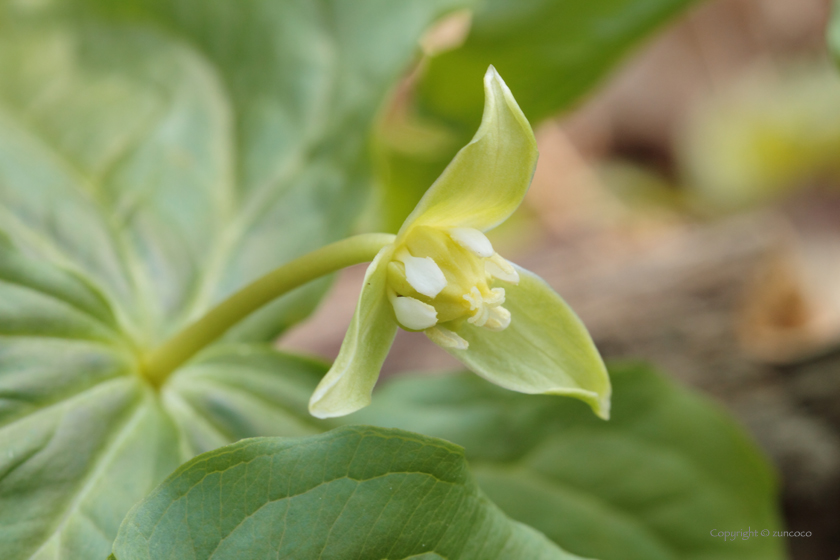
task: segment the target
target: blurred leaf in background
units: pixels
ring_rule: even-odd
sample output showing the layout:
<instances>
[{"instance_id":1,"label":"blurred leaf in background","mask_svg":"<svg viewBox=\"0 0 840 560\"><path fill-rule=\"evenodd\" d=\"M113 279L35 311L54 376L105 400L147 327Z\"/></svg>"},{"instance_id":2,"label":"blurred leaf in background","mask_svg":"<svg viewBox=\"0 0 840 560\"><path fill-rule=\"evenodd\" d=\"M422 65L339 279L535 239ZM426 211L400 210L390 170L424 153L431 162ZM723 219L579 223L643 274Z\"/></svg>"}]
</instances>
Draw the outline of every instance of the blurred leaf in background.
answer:
<instances>
[{"instance_id":1,"label":"blurred leaf in background","mask_svg":"<svg viewBox=\"0 0 840 560\"><path fill-rule=\"evenodd\" d=\"M721 560L772 560L786 558L784 539L759 537L731 540L710 536L710 532L754 529L774 531L780 527L774 473L762 453L732 418L715 404L670 382L645 366L625 365L609 368L613 386L613 415L609 423L598 420L579 402L506 392L466 374L453 376L406 376L392 380L379 391L371 407L348 417L348 421L414 430L463 445L481 487L508 515L539 530L571 553L603 560L683 560L713 558Z\"/></svg>"},{"instance_id":2,"label":"blurred leaf in background","mask_svg":"<svg viewBox=\"0 0 840 560\"><path fill-rule=\"evenodd\" d=\"M505 79L532 125L570 106L599 82L633 46L672 16L691 4L692 0L613 0L597 2L557 2L549 0L489 0L477 8L464 43L453 50L432 56L414 78L414 99L399 99L396 107L384 116L377 148L380 178L383 185L382 206L386 228L395 231L457 150L468 141L480 120L483 103L480 79L489 64L493 64ZM426 130L422 135L411 134L417 140L409 141L410 130Z\"/></svg>"}]
</instances>

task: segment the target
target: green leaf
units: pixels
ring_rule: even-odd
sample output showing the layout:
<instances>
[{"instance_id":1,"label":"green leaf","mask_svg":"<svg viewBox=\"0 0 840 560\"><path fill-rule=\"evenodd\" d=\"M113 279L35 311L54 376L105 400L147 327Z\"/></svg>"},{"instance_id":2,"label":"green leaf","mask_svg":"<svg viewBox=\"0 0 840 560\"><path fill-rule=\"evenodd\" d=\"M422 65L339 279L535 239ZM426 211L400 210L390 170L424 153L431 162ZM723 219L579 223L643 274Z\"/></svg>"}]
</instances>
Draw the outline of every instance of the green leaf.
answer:
<instances>
[{"instance_id":1,"label":"green leaf","mask_svg":"<svg viewBox=\"0 0 840 560\"><path fill-rule=\"evenodd\" d=\"M372 0L350 7L341 2L328 2L319 10L312 3L253 0L241 6L228 0L167 2L78 0L62 3L61 9L82 16L57 19L54 4L32 5L7 4L0 48L0 115L5 133L0 142L7 160L0 173L9 179L0 201L26 231L8 231L14 237L46 235L45 245L60 244L71 262L102 279L113 299L132 310L133 327L153 345L247 282L293 258L346 235L364 204L370 181L367 153L367 130L382 99L414 53L418 36L441 11L462 3L457 0L398 4ZM257 314L228 338L268 340L315 305L312 296L302 310L300 292ZM302 292L317 296L323 285Z\"/></svg>"},{"instance_id":2,"label":"green leaf","mask_svg":"<svg viewBox=\"0 0 840 560\"><path fill-rule=\"evenodd\" d=\"M319 558L458 559L572 559L535 530L510 520L482 494L468 470L462 449L448 442L397 430L350 426L307 438L254 438L199 456L180 468L125 517L111 555L117 560L149 560L162 558L227 559L276 557L302 560Z\"/></svg>"},{"instance_id":3,"label":"green leaf","mask_svg":"<svg viewBox=\"0 0 840 560\"><path fill-rule=\"evenodd\" d=\"M476 12L467 40L460 47L432 58L419 88L422 107L430 113L458 123L478 122L483 94L476 82L488 64L493 64L504 77L527 117L533 122L539 121L568 106L588 91L632 48L669 18L691 4L693 0L605 0L598 2L553 2L545 0L489 0Z\"/></svg>"},{"instance_id":4,"label":"green leaf","mask_svg":"<svg viewBox=\"0 0 840 560\"><path fill-rule=\"evenodd\" d=\"M255 434L290 437L320 433L328 426L309 415L306 403L328 366L324 363L279 352L268 346L241 344L217 345L199 360L186 366L162 389L160 397L164 407L179 429L181 436L182 460Z\"/></svg>"},{"instance_id":5,"label":"green leaf","mask_svg":"<svg viewBox=\"0 0 840 560\"><path fill-rule=\"evenodd\" d=\"M116 322L101 294L77 275L23 256L4 242L0 248L0 544L4 559L105 558L125 512L183 461L198 453L255 433L286 435L314 434L326 429L306 413L306 401L326 368L323 364L286 355L255 345L218 346L179 372L159 393L146 384L137 373L137 357L116 327Z\"/></svg>"},{"instance_id":6,"label":"green leaf","mask_svg":"<svg viewBox=\"0 0 840 560\"><path fill-rule=\"evenodd\" d=\"M371 180L367 149L370 124L384 97L415 54L418 35L443 11L463 4L457 0L325 2L260 0L142 1L67 0L28 2L0 0L0 395L0 548L4 560L105 558L124 514L179 464L197 454L254 434L296 436L321 432L325 427L306 413L306 401L326 369L325 365L275 352L262 344L309 313L326 286L323 282L295 291L247 320L221 343L176 372L161 390L152 389L142 378L143 355L232 291L295 256L347 235L368 195Z\"/></svg>"},{"instance_id":7,"label":"green leaf","mask_svg":"<svg viewBox=\"0 0 840 560\"><path fill-rule=\"evenodd\" d=\"M466 41L456 49L431 57L417 85L416 115L409 115L408 129L417 137L417 130L429 132L415 141L388 142L392 138L405 136L397 131L407 123L385 121L386 132L379 140L380 172L384 185L383 212L390 212L385 225L395 231L461 146L472 136L481 118L483 98L480 79L489 64L494 65L506 82L529 121L535 126L542 120L569 108L596 85L630 50L675 14L692 4L694 0L612 0L565 2L546 0L487 0L476 10Z\"/></svg>"},{"instance_id":8,"label":"green leaf","mask_svg":"<svg viewBox=\"0 0 840 560\"><path fill-rule=\"evenodd\" d=\"M784 540L772 537L731 540L710 536L710 531L775 530L780 526L774 475L765 458L737 424L716 405L671 383L643 366L612 367L613 394L613 418L607 422L593 418L587 407L576 401L539 396L524 396L499 389L470 375L397 377L376 394L372 406L349 417L348 421L416 430L463 445L481 487L508 515L539 530L571 553L603 560L684 560L716 558L722 560L769 560L785 558Z\"/></svg>"},{"instance_id":9,"label":"green leaf","mask_svg":"<svg viewBox=\"0 0 840 560\"><path fill-rule=\"evenodd\" d=\"M0 545L6 558L90 558L107 550L123 513L180 462L177 451L178 434L150 390L131 372L135 361L130 348L120 344L113 317L100 294L74 274L23 257L5 243L0 246L0 451Z\"/></svg>"}]
</instances>

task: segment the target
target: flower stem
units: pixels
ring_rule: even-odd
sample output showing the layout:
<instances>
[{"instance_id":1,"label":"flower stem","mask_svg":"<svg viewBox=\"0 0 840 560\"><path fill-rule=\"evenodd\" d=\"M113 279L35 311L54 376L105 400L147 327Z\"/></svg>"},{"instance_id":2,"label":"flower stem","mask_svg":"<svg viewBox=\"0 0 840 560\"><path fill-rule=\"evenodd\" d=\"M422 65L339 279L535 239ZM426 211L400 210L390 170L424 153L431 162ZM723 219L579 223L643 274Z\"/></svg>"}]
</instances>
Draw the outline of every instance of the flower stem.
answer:
<instances>
[{"instance_id":1,"label":"flower stem","mask_svg":"<svg viewBox=\"0 0 840 560\"><path fill-rule=\"evenodd\" d=\"M235 293L209 311L202 317L182 330L145 357L142 369L146 378L154 385L160 386L172 372L247 316L278 297L300 286L325 275L355 264L371 261L383 247L393 242L394 235L375 233L355 236L330 244L289 262L270 272Z\"/></svg>"}]
</instances>

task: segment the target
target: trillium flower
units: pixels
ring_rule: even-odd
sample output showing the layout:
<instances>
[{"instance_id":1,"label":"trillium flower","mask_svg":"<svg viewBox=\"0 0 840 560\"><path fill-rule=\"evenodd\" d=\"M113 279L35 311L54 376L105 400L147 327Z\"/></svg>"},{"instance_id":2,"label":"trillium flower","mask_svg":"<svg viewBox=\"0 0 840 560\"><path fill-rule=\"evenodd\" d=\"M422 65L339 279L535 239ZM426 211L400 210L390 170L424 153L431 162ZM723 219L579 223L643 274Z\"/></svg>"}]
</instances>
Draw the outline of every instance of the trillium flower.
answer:
<instances>
[{"instance_id":1,"label":"trillium flower","mask_svg":"<svg viewBox=\"0 0 840 560\"><path fill-rule=\"evenodd\" d=\"M346 415L370 404L372 390L399 326L408 331L421 331L483 378L504 388L525 393L565 395L586 401L601 418L609 417L610 383L603 363L585 327L562 299L538 276L511 263L496 253L484 233L506 220L520 204L531 182L538 154L532 129L501 77L491 65L484 78L485 104L482 122L472 141L462 148L405 221L392 244L383 248L368 267L355 314L334 364L313 393L309 407L312 415L322 418Z\"/></svg>"}]
</instances>

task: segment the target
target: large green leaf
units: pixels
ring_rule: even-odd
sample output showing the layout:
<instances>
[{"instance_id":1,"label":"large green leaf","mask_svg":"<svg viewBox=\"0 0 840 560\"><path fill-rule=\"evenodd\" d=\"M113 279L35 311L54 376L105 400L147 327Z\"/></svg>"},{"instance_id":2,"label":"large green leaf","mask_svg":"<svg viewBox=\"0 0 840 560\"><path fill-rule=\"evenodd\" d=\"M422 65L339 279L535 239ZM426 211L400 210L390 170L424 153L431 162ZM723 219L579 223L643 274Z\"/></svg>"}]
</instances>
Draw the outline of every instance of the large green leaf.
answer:
<instances>
[{"instance_id":1,"label":"large green leaf","mask_svg":"<svg viewBox=\"0 0 840 560\"><path fill-rule=\"evenodd\" d=\"M133 327L154 344L236 288L292 258L346 235L365 201L370 179L366 151L368 129L381 100L415 52L417 37L443 9L464 4L464 0L394 2L367 0L361 3L251 0L247 1L127 1L68 0L39 4L11 2L0 3L0 116L3 120L2 204L17 224L12 237L39 236L47 249L59 249L77 265L100 278L111 296L133 311ZM307 314L299 295L281 300L240 327L231 337L268 340L291 321ZM109 217L93 216L104 207Z\"/></svg>"},{"instance_id":2,"label":"large green leaf","mask_svg":"<svg viewBox=\"0 0 840 560\"><path fill-rule=\"evenodd\" d=\"M395 230L458 150L475 132L481 117L483 98L480 78L492 63L503 77L532 126L562 110L567 110L602 79L631 48L694 0L609 0L587 1L525 0L486 0L475 13L469 33L464 43L455 49L432 57L418 81L415 104L419 115L408 115L420 121L407 123L385 122L386 130L380 141L380 172L384 186L383 211L388 213L385 225Z\"/></svg>"},{"instance_id":3,"label":"large green leaf","mask_svg":"<svg viewBox=\"0 0 840 560\"><path fill-rule=\"evenodd\" d=\"M289 558L300 560L329 558L390 559L509 560L574 559L535 530L509 519L482 494L467 468L462 449L448 442L398 430L350 426L307 438L253 438L201 455L178 470L126 516L114 545L114 560Z\"/></svg>"},{"instance_id":4,"label":"large green leaf","mask_svg":"<svg viewBox=\"0 0 840 560\"><path fill-rule=\"evenodd\" d=\"M347 420L420 431L463 445L481 487L509 516L535 527L571 553L608 560L769 560L785 558L783 539L762 536L726 541L709 533L721 531L778 529L779 525L774 476L765 459L734 421L717 406L669 382L646 368L628 366L610 369L614 392L612 420L605 422L594 417L588 407L574 400L540 396L526 396L504 391L471 375L403 377L386 384L374 397L372 406L351 416Z\"/></svg>"},{"instance_id":5,"label":"large green leaf","mask_svg":"<svg viewBox=\"0 0 840 560\"><path fill-rule=\"evenodd\" d=\"M158 391L141 376L144 354L232 291L282 262L347 234L367 196L370 177L366 144L375 111L415 52L418 37L434 18L460 1L429 2L269 0L136 1L56 0L48 2L0 1L0 353L0 549L3 560L105 558L123 514L177 466L198 453L256 434L298 436L325 429L306 414L306 401L325 370L324 365L275 352L261 344L308 313L323 289L323 283L283 297L177 373Z\"/></svg>"},{"instance_id":6,"label":"large green leaf","mask_svg":"<svg viewBox=\"0 0 840 560\"><path fill-rule=\"evenodd\" d=\"M0 246L0 482L0 548L3 559L86 559L106 557L124 513L183 461L198 453L255 433L286 435L314 434L325 429L306 414L306 402L325 369L325 365L287 355L253 344L219 345L177 373L159 392L151 387L137 374L137 357L132 346L128 345L102 295L77 275L21 255L5 242Z\"/></svg>"}]
</instances>

